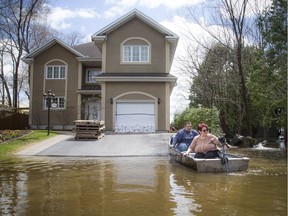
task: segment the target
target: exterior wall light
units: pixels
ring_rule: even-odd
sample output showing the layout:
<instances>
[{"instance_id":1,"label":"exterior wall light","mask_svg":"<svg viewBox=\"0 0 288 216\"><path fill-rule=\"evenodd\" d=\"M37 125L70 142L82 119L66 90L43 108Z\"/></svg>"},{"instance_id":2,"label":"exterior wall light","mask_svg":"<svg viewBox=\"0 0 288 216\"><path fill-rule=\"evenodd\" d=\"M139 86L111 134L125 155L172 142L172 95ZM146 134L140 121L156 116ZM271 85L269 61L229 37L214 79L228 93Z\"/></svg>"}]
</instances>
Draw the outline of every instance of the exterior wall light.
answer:
<instances>
[{"instance_id":1,"label":"exterior wall light","mask_svg":"<svg viewBox=\"0 0 288 216\"><path fill-rule=\"evenodd\" d=\"M110 98L110 102L112 106L113 103L113 98Z\"/></svg>"},{"instance_id":2,"label":"exterior wall light","mask_svg":"<svg viewBox=\"0 0 288 216\"><path fill-rule=\"evenodd\" d=\"M160 102L160 98L158 98L158 105L159 105L161 101Z\"/></svg>"}]
</instances>

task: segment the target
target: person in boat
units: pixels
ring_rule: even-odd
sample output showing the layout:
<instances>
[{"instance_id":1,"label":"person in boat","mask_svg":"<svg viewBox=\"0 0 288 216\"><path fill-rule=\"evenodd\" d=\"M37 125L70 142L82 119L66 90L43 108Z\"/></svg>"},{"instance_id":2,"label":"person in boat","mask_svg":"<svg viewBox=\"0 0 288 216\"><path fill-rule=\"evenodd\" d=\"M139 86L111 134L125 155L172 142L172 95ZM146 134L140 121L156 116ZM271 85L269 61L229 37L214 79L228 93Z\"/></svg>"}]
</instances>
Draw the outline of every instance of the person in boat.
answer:
<instances>
[{"instance_id":1,"label":"person in boat","mask_svg":"<svg viewBox=\"0 0 288 216\"><path fill-rule=\"evenodd\" d=\"M181 152L186 151L194 138L195 137L200 134L196 131L197 130L192 129L192 124L190 121L186 121L184 125L184 128L183 128L177 132L173 139L171 147L175 148Z\"/></svg>"},{"instance_id":2,"label":"person in boat","mask_svg":"<svg viewBox=\"0 0 288 216\"><path fill-rule=\"evenodd\" d=\"M188 149L184 154L184 156L188 155L191 151L196 153L194 157L197 158L212 158L219 157L221 144L216 136L208 132L208 125L203 123L202 123L198 125L198 127L199 135L194 138L191 144Z\"/></svg>"}]
</instances>

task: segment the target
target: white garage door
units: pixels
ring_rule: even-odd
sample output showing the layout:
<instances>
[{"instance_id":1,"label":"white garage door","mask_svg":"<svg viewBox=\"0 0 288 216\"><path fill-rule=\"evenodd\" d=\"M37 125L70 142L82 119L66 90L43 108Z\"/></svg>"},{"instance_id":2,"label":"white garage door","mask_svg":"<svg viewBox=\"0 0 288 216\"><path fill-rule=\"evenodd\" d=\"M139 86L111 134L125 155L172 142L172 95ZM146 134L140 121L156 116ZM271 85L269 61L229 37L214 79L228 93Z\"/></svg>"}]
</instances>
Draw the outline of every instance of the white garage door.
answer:
<instances>
[{"instance_id":1,"label":"white garage door","mask_svg":"<svg viewBox=\"0 0 288 216\"><path fill-rule=\"evenodd\" d=\"M115 121L115 132L120 133L142 133L155 132L155 104L152 102L117 102L116 104Z\"/></svg>"}]
</instances>

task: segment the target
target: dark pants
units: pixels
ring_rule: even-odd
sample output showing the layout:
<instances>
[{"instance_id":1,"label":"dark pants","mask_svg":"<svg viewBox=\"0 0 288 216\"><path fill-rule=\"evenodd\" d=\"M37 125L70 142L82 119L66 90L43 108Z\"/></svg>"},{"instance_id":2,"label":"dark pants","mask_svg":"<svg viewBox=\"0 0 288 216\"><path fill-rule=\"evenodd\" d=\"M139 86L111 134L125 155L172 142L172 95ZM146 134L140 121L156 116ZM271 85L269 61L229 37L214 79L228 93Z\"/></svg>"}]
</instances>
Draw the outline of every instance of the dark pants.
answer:
<instances>
[{"instance_id":1,"label":"dark pants","mask_svg":"<svg viewBox=\"0 0 288 216\"><path fill-rule=\"evenodd\" d=\"M201 153L199 153L199 152L195 154L194 158L203 158L207 159L210 158L214 158L219 157L219 150L212 150L214 151L209 151L205 153L207 154Z\"/></svg>"}]
</instances>

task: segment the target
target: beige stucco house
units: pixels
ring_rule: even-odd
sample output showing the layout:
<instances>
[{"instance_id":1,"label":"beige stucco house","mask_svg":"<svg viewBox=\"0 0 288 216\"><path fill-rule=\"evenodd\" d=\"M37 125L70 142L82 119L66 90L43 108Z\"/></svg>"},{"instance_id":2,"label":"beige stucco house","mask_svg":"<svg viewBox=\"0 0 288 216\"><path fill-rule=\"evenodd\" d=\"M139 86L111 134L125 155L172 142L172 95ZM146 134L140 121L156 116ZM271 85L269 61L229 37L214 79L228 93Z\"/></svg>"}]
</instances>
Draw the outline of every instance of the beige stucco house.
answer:
<instances>
[{"instance_id":1,"label":"beige stucco house","mask_svg":"<svg viewBox=\"0 0 288 216\"><path fill-rule=\"evenodd\" d=\"M176 77L170 74L171 67L178 40L178 36L141 12L135 9L92 35L92 42L81 44L71 47L55 37L23 58L24 61L30 65L31 78L30 83L31 87L30 114L30 124L32 128L47 128L47 101L42 95L50 90L55 94L50 111L50 125L55 129L72 129L74 120L83 119L96 119L105 121L106 131L114 131L120 133L129 132L133 133L167 131L170 124L170 95L176 82Z\"/></svg>"}]
</instances>

